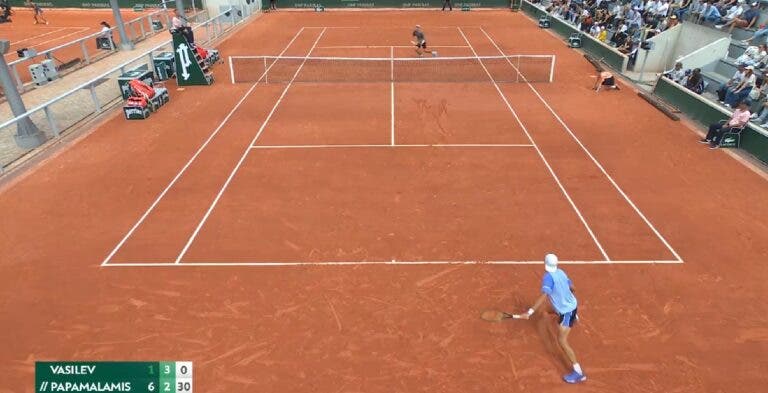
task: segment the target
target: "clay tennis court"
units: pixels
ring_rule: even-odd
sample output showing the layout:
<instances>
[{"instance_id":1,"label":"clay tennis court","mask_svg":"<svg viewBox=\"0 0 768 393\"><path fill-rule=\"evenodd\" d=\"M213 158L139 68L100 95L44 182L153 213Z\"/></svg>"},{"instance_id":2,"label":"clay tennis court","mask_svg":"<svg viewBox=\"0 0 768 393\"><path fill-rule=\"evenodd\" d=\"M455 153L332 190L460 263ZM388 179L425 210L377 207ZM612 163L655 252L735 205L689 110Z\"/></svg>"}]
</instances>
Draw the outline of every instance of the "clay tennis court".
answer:
<instances>
[{"instance_id":1,"label":"clay tennis court","mask_svg":"<svg viewBox=\"0 0 768 393\"><path fill-rule=\"evenodd\" d=\"M49 21L49 25L39 24L34 24L33 13L29 8L13 7L14 14L11 18L14 22L0 24L0 35L10 41L10 49L6 55L6 61L11 62L18 59L16 50L24 48L33 48L39 53L45 50L57 47L97 32L101 29L100 22L105 21L114 27L115 23L111 10L55 9L44 9L43 16ZM76 59L82 59L83 54L79 44L54 52L58 64L66 63ZM147 15L152 11L136 12L124 8L121 12L123 20L127 22L141 16ZM100 55L94 40L85 43L90 56L94 57ZM18 70L23 81L31 80L27 66L31 64L23 64ZM149 22L144 22L146 29L150 31ZM40 58L38 62L44 60Z\"/></svg>"},{"instance_id":2,"label":"clay tennis court","mask_svg":"<svg viewBox=\"0 0 768 393\"><path fill-rule=\"evenodd\" d=\"M66 149L4 187L0 196L2 265L3 371L6 391L31 391L35 359L116 360L174 359L194 361L198 391L349 392L435 391L450 392L566 391L560 375L568 370L555 349L553 315L493 325L478 318L484 309L525 310L538 294L544 253L556 252L575 284L581 318L570 339L590 380L575 390L594 392L748 392L764 385L768 334L762 300L768 250L768 186L763 178L727 154L700 147L695 131L660 114L629 89L595 94L592 65L523 15L496 10L466 13L400 12L272 13L251 22L219 47L223 56L261 56L406 58L412 26L420 23L442 58L511 55L555 55L554 82L497 82L494 76L509 71L502 62L459 72L439 67L440 82L310 82L301 73L322 71L318 66L286 61L283 71L297 65L287 81L231 84L227 66L216 66L217 84L172 92L172 104L143 122L126 122L118 114ZM233 62L236 81L248 68ZM489 77L467 81L467 71Z\"/></svg>"}]
</instances>

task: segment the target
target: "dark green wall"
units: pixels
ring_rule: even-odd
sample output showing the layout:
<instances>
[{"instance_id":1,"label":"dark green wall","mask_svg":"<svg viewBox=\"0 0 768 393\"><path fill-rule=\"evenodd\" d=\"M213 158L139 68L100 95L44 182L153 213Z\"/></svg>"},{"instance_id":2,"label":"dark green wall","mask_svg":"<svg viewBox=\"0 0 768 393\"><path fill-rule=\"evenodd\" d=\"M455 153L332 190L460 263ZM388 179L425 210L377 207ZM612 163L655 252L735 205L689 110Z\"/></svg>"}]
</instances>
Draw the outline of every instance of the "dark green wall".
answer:
<instances>
[{"instance_id":1,"label":"dark green wall","mask_svg":"<svg viewBox=\"0 0 768 393\"><path fill-rule=\"evenodd\" d=\"M277 0L277 4L279 8L314 8L321 5L326 8L372 8L376 7L391 8L442 8L442 0L415 0L411 1L405 0L304 0ZM464 5L474 8L496 8L501 7L508 8L510 5L510 0L471 0L467 1L453 0L452 3L454 8L460 8ZM266 9L269 5L269 0L262 0L262 7Z\"/></svg>"},{"instance_id":2,"label":"dark green wall","mask_svg":"<svg viewBox=\"0 0 768 393\"><path fill-rule=\"evenodd\" d=\"M677 108L688 117L705 126L709 125L730 117L731 113L722 108L713 106L708 103L706 99L698 95L688 93L684 88L665 78L661 78L657 83L654 90L654 94L672 106ZM741 148L753 155L762 161L768 163L768 137L757 131L751 123L742 133Z\"/></svg>"},{"instance_id":3,"label":"dark green wall","mask_svg":"<svg viewBox=\"0 0 768 393\"><path fill-rule=\"evenodd\" d=\"M90 1L86 0L58 0L54 1L38 1L37 4L45 8L110 8L110 4L108 0L94 0ZM140 0L118 0L119 8L132 8L136 5L144 5L146 8L157 7L160 1L149 2ZM10 4L14 7L25 7L24 3L27 0L10 0ZM202 0L195 0L194 3L197 8L202 8ZM184 0L184 4L191 4L188 0Z\"/></svg>"},{"instance_id":4,"label":"dark green wall","mask_svg":"<svg viewBox=\"0 0 768 393\"><path fill-rule=\"evenodd\" d=\"M627 60L627 56L587 35L583 35L582 40L583 47L581 49L618 71L622 72L626 71ZM550 29L554 31L564 38L568 38L571 34L580 32L575 27L557 18L550 17ZM522 6L522 10L527 14L538 20L541 17L547 15L546 12L534 6L527 1L523 1Z\"/></svg>"}]
</instances>

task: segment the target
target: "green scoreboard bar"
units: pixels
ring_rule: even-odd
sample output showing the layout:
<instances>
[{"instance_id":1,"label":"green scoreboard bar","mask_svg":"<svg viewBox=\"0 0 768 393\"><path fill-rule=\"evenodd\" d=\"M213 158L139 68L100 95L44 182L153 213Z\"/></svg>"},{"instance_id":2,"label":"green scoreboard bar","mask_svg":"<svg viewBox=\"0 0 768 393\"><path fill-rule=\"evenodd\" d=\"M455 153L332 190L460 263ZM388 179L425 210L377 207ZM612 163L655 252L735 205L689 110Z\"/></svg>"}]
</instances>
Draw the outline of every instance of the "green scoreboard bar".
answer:
<instances>
[{"instance_id":1,"label":"green scoreboard bar","mask_svg":"<svg viewBox=\"0 0 768 393\"><path fill-rule=\"evenodd\" d=\"M66 392L120 392L143 393L193 393L193 363L189 361L124 362L118 361L101 362L75 361L40 361L35 364L35 393Z\"/></svg>"}]
</instances>

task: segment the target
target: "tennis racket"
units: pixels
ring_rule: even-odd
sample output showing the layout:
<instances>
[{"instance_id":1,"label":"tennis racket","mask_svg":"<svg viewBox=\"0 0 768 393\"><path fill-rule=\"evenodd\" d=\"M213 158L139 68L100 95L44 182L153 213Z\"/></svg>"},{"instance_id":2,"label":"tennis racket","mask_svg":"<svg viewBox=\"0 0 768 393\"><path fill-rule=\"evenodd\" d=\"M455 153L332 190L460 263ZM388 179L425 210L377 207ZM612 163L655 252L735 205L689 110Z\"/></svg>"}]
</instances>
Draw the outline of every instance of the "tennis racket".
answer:
<instances>
[{"instance_id":1,"label":"tennis racket","mask_svg":"<svg viewBox=\"0 0 768 393\"><path fill-rule=\"evenodd\" d=\"M494 310L486 310L481 313L481 319L491 322L500 322L506 319L522 319L522 316L518 314L511 314L506 312Z\"/></svg>"}]
</instances>

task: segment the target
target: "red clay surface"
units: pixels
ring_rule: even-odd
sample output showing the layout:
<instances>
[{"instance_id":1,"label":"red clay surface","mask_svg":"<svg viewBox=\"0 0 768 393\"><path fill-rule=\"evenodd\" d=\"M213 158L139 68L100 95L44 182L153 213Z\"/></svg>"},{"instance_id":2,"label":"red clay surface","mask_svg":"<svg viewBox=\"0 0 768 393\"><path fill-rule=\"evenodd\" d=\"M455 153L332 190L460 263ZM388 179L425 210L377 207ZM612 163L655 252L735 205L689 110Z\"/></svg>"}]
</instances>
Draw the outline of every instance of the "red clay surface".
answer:
<instances>
[{"instance_id":1,"label":"red clay surface","mask_svg":"<svg viewBox=\"0 0 768 393\"><path fill-rule=\"evenodd\" d=\"M48 20L49 24L34 24L33 14L31 10L19 7L14 7L13 22L0 24L0 35L11 42L10 50L6 55L6 61L11 62L18 59L16 50L23 48L33 48L39 53L45 50L74 41L80 38L97 32L101 30L100 22L105 21L115 27L115 22L111 10L67 10L45 9L43 15ZM79 44L55 52L55 56L59 62L65 63L74 59L85 59ZM137 12L127 9L122 9L121 14L125 23L139 17L148 15L151 11ZM102 53L96 47L95 40L86 42L86 48L92 58ZM25 62L20 64L19 72L24 81L29 81L28 66L33 63ZM39 58L35 60L39 62L44 58ZM146 21L145 26L149 27Z\"/></svg>"},{"instance_id":2,"label":"red clay surface","mask_svg":"<svg viewBox=\"0 0 768 393\"><path fill-rule=\"evenodd\" d=\"M172 102L144 123L128 122L117 116L0 194L0 281L0 317L6 330L2 337L0 393L33 391L33 361L49 359L106 360L194 360L197 392L447 392L572 391L559 380L567 370L553 346L553 323L549 316L501 324L484 323L477 317L484 308L523 310L537 296L540 265L226 267L102 267L98 266L250 88L250 84L227 84L227 67L216 67L218 84L173 92ZM499 11L445 14L432 12L277 13L264 15L220 46L223 55L279 54L305 56L317 41L315 56L326 46L407 45L412 24L424 25L432 45L462 45L458 25L478 55L496 55L495 41L506 54L557 54L556 83L533 86L686 262L672 265L565 265L578 291L581 320L570 337L589 380L576 390L591 392L743 392L759 390L766 383L768 329L762 300L768 253L768 183L724 153L701 148L693 131L661 115L630 91L593 93L592 65L520 14ZM534 260L553 250L564 259L602 259L598 248L533 147L462 147L267 149L268 145L391 143L389 84L298 84L291 86L265 126L265 120L287 85L257 86L109 262L174 262L242 156L242 164L180 262L414 260ZM503 84L500 88L526 128L522 129L491 84L395 84L395 139L398 144L528 144L527 129L607 253L614 260L675 259L526 84ZM299 31L304 26L364 26L357 34L312 28ZM244 153L253 140L260 147Z\"/></svg>"}]
</instances>

